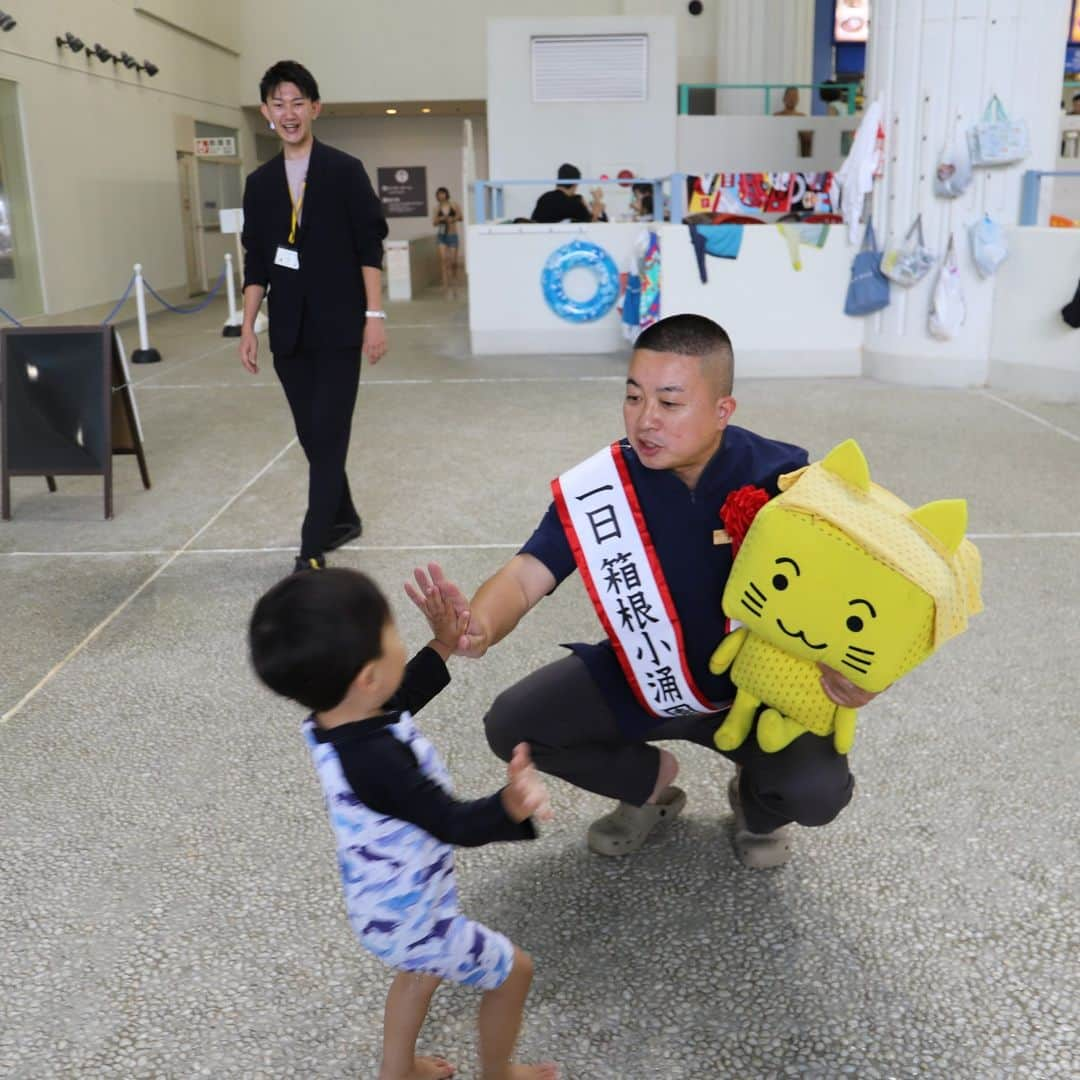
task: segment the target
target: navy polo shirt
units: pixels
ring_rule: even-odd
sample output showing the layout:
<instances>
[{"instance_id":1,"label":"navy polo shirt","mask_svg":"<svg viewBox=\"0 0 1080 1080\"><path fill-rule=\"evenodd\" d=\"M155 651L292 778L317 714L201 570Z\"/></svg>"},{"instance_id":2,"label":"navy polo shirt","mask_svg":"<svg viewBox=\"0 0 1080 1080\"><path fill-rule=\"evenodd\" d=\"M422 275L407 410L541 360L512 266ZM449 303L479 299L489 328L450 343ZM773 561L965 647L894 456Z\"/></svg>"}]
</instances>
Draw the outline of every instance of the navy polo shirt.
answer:
<instances>
[{"instance_id":1,"label":"navy polo shirt","mask_svg":"<svg viewBox=\"0 0 1080 1080\"><path fill-rule=\"evenodd\" d=\"M808 453L798 446L761 437L743 428L728 425L720 448L705 468L693 492L671 471L646 468L625 438L620 446L680 620L692 676L705 697L725 709L735 695L729 675L713 676L708 669L709 658L724 635L725 618L720 604L732 561L730 544L713 545L713 532L722 527L718 512L730 492L746 485L762 487L775 496L778 477L808 464ZM594 644L572 643L566 646L583 660L626 735L638 735L665 721L644 711L629 686L609 640ZM577 566L553 502L532 536L520 550L539 559L561 583Z\"/></svg>"}]
</instances>

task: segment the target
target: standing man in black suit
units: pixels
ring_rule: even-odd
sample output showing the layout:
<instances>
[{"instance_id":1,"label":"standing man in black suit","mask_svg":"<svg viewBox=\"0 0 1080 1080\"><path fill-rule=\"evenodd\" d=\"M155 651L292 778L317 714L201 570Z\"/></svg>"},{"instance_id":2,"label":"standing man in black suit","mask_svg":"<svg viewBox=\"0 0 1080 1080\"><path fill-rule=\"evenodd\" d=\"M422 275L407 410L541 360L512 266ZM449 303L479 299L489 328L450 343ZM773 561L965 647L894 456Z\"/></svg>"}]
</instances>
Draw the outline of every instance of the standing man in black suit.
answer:
<instances>
[{"instance_id":1,"label":"standing man in black suit","mask_svg":"<svg viewBox=\"0 0 1080 1080\"><path fill-rule=\"evenodd\" d=\"M381 204L360 161L313 139L312 123L322 110L317 83L309 71L295 61L280 61L267 70L260 83L261 112L282 143L282 152L248 176L244 194L243 244L245 249L244 310L239 353L244 368L257 374L258 343L253 325L263 297L269 292L270 347L309 466L308 505L294 570L323 569L324 553L361 535L362 523L351 497L345 466L363 352L374 365L386 352L385 312L381 308L381 271L386 224Z\"/></svg>"}]
</instances>

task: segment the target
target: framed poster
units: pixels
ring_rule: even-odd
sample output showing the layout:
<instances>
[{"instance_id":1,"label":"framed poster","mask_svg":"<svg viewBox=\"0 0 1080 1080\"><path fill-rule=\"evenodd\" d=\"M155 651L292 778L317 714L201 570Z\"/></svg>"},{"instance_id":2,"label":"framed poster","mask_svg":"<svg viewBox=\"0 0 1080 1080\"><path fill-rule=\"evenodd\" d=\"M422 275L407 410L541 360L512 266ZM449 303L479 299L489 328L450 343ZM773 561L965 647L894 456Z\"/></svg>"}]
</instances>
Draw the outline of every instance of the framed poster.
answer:
<instances>
[{"instance_id":1,"label":"framed poster","mask_svg":"<svg viewBox=\"0 0 1080 1080\"><path fill-rule=\"evenodd\" d=\"M386 217L428 217L428 206L426 176L426 167L420 166L377 168L378 192Z\"/></svg>"},{"instance_id":2,"label":"framed poster","mask_svg":"<svg viewBox=\"0 0 1080 1080\"><path fill-rule=\"evenodd\" d=\"M1075 0L1072 16L1069 39L1069 43L1080 45L1080 0Z\"/></svg>"}]
</instances>

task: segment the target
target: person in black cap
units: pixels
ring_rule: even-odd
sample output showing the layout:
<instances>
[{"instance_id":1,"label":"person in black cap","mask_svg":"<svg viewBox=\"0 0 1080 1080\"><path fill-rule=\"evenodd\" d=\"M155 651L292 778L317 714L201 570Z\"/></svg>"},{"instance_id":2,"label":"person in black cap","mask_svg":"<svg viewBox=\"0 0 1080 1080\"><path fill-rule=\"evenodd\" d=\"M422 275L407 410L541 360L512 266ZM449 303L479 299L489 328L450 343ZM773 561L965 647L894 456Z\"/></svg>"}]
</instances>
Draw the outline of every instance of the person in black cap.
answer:
<instances>
[{"instance_id":1,"label":"person in black cap","mask_svg":"<svg viewBox=\"0 0 1080 1080\"><path fill-rule=\"evenodd\" d=\"M533 211L531 220L536 223L556 223L569 220L584 223L607 220L599 188L593 189L591 207L587 207L581 195L577 194L577 183L557 184L554 189L540 196ZM581 171L574 164L564 163L558 168L557 179L575 181L581 178Z\"/></svg>"}]
</instances>

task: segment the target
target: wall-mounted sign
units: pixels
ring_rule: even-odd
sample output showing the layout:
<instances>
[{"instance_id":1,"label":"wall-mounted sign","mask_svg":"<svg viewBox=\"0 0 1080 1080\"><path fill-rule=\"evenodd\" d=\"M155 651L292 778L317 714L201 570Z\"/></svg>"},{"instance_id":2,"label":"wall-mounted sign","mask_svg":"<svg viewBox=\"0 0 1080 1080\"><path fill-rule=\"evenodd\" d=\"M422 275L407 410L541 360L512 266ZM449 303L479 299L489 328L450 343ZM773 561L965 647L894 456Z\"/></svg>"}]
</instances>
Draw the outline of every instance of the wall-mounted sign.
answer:
<instances>
[{"instance_id":1,"label":"wall-mounted sign","mask_svg":"<svg viewBox=\"0 0 1080 1080\"><path fill-rule=\"evenodd\" d=\"M387 217L426 217L428 213L426 174L426 167L421 166L403 167L377 168L378 191Z\"/></svg>"},{"instance_id":2,"label":"wall-mounted sign","mask_svg":"<svg viewBox=\"0 0 1080 1080\"><path fill-rule=\"evenodd\" d=\"M198 138L194 139L195 152L196 156L222 156L235 157L237 153L235 137L220 137Z\"/></svg>"},{"instance_id":3,"label":"wall-mounted sign","mask_svg":"<svg viewBox=\"0 0 1080 1080\"><path fill-rule=\"evenodd\" d=\"M838 43L864 43L868 41L868 35L870 16L870 0L836 0L835 8L834 41Z\"/></svg>"}]
</instances>

